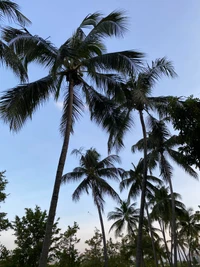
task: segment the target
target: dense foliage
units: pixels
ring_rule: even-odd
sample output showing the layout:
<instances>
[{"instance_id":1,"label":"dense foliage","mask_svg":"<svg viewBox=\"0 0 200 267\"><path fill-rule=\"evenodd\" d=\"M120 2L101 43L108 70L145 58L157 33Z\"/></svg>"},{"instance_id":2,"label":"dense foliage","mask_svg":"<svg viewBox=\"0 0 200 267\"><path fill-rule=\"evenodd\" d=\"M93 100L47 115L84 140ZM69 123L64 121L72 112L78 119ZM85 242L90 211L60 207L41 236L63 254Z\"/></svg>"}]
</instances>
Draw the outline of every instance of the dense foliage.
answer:
<instances>
[{"instance_id":1,"label":"dense foliage","mask_svg":"<svg viewBox=\"0 0 200 267\"><path fill-rule=\"evenodd\" d=\"M177 101L177 99L172 98L168 111L171 119L173 123L174 129L178 131L178 135L180 144L179 150L187 157L188 164L192 165L196 165L200 170L200 112L200 99L192 97L190 97L185 100Z\"/></svg>"}]
</instances>

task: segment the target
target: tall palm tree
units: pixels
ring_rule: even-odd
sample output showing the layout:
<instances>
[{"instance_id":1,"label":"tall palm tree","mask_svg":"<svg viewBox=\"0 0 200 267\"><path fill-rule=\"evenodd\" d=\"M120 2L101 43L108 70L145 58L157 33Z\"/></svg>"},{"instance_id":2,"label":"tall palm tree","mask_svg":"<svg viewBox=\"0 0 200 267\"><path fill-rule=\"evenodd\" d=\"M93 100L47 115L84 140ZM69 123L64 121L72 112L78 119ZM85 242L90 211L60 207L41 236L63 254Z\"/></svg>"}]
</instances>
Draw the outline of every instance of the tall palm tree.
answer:
<instances>
[{"instance_id":1,"label":"tall palm tree","mask_svg":"<svg viewBox=\"0 0 200 267\"><path fill-rule=\"evenodd\" d=\"M148 155L147 154L149 164L152 166L156 166L157 163L160 170L160 174L169 185L170 189L172 204L172 241L174 245L174 266L177 267L177 240L176 227L175 204L175 200L173 192L172 179L172 172L173 168L167 158L168 157L174 162L184 169L191 177L197 178L198 176L196 172L187 164L187 160L185 156L180 152L176 150L178 143L178 138L175 134L172 137L165 123L165 119L161 120L157 120L157 119L149 115L149 125L151 130L147 139L146 139ZM135 152L136 150L143 151L143 148L145 140L141 138L136 144L132 146L132 151Z\"/></svg>"},{"instance_id":2,"label":"tall palm tree","mask_svg":"<svg viewBox=\"0 0 200 267\"><path fill-rule=\"evenodd\" d=\"M163 237L165 247L168 260L168 261L171 267L172 263L167 243L166 234L166 227L170 225L172 220L172 213L173 215L172 207L171 202L172 204L172 196L170 192L169 194L169 188L167 187L162 186L162 187L156 189L151 196L149 194L149 205L153 207L152 208L151 217L159 223ZM180 201L181 197L178 193L173 193L175 208L175 213L177 216L181 216L184 212L185 208L184 204Z\"/></svg>"},{"instance_id":3,"label":"tall palm tree","mask_svg":"<svg viewBox=\"0 0 200 267\"><path fill-rule=\"evenodd\" d=\"M68 149L70 136L73 131L73 127L75 122L84 109L84 96L88 103L90 103L92 96L103 97L99 92L103 90L107 91L110 86L115 87L119 81L115 78L117 72L128 73L134 72L141 64L142 53L136 52L131 50L112 53L106 53L106 48L104 41L106 37L122 36L126 28L126 16L121 12L115 11L104 17L98 12L88 15L82 22L71 37L59 48L55 47L51 42L40 37L31 35L27 30L18 30L11 28L4 29L4 39L10 43L10 45L23 60L25 67L32 62L36 62L43 65L49 70L49 74L45 77L34 82L20 85L5 92L0 102L0 111L2 119L9 124L11 129L17 131L24 125L28 118L32 118L33 114L39 106L43 104L52 96L57 99L64 90L63 113L61 121L61 131L63 135L63 143L57 169L52 197L49 212L45 238L39 267L45 267L47 263L47 257L50 244L51 235L59 194L62 175ZM91 30L85 34L84 29L86 28ZM91 85L96 86L96 91Z\"/></svg>"},{"instance_id":4,"label":"tall palm tree","mask_svg":"<svg viewBox=\"0 0 200 267\"><path fill-rule=\"evenodd\" d=\"M136 203L132 203L131 205L129 200L126 201L120 201L120 207L115 207L115 211L113 211L109 212L107 217L109 221L112 220L114 220L115 221L110 228L109 232L114 229L115 229L115 235L116 237L120 235L125 227L126 229L128 234L131 235L135 235L135 231L137 228L138 221L139 217L139 209L135 209Z\"/></svg>"},{"instance_id":5,"label":"tall palm tree","mask_svg":"<svg viewBox=\"0 0 200 267\"><path fill-rule=\"evenodd\" d=\"M189 264L191 267L192 263L192 255L196 254L195 253L200 255L200 247L199 243L200 239L200 215L198 212L194 213L192 208L188 209L187 209L179 222L179 228L178 235L186 241L188 253ZM179 244L182 245L182 249L184 250L184 246L183 244Z\"/></svg>"},{"instance_id":6,"label":"tall palm tree","mask_svg":"<svg viewBox=\"0 0 200 267\"><path fill-rule=\"evenodd\" d=\"M107 267L108 265L108 257L107 252L105 231L103 222L102 213L104 210L104 196L111 196L114 200L121 201L118 195L115 191L109 184L106 179L114 180L118 180L118 176L122 170L115 167L114 163L120 163L120 158L116 155L110 155L102 160L99 153L95 149L91 148L83 154L81 150L74 150L72 153L80 156L79 162L80 166L76 167L72 172L65 174L62 178L63 183L74 181L81 181L80 183L73 193L72 198L75 201L79 201L80 197L84 192L89 194L89 190L91 190L94 203L97 208L99 216L101 227L103 240L104 250L104 266Z\"/></svg>"},{"instance_id":7,"label":"tall palm tree","mask_svg":"<svg viewBox=\"0 0 200 267\"><path fill-rule=\"evenodd\" d=\"M114 146L118 151L123 145L123 139L124 135L133 125L132 111L138 111L142 129L144 141L144 156L142 188L139 225L138 233L137 256L137 261L136 263L137 267L141 267L142 251L142 229L144 214L147 174L147 150L146 137L147 139L146 126L144 120L144 112L149 112L159 106L159 110L162 106L162 103L166 103L169 97L152 97L151 94L153 88L159 79L164 75L172 78L176 76L172 63L165 58L161 58L154 61L140 72L129 79L121 82L118 86L118 90L115 88L109 90L110 98L107 100L98 98L96 102L94 97L92 102L90 102L90 108L92 111L92 117L97 123L102 124L104 128L106 128L110 135L108 143L109 150ZM115 99L115 105L111 105L111 100ZM101 112L97 110L101 107Z\"/></svg>"},{"instance_id":8,"label":"tall palm tree","mask_svg":"<svg viewBox=\"0 0 200 267\"><path fill-rule=\"evenodd\" d=\"M1 38L0 41L0 63L4 66L9 67L14 73L17 77L19 77L22 82L24 82L27 80L27 76L26 71L17 55L14 52ZM0 22L2 26L2 20L6 19L9 21L17 23L24 26L30 24L30 20L27 19L20 11L18 4L8 0L0 0ZM0 31L3 30L1 26Z\"/></svg>"},{"instance_id":9,"label":"tall palm tree","mask_svg":"<svg viewBox=\"0 0 200 267\"><path fill-rule=\"evenodd\" d=\"M140 195L142 188L143 168L143 159L140 159L140 160L136 167L133 163L133 167L134 168L129 171L123 173L123 179L120 184L120 188L121 192L124 188L126 188L130 187L128 197L129 201L132 197L134 199L138 196ZM157 257L155 246L155 241L153 235L151 220L149 213L148 206L146 202L146 198L147 200L149 195L151 196L156 187L162 185L162 180L150 174L151 175L147 175L146 188L146 193L145 206L149 228L151 238L154 257L155 262L156 266L158 266L158 262ZM151 166L148 166L149 170L150 169L149 167Z\"/></svg>"}]
</instances>

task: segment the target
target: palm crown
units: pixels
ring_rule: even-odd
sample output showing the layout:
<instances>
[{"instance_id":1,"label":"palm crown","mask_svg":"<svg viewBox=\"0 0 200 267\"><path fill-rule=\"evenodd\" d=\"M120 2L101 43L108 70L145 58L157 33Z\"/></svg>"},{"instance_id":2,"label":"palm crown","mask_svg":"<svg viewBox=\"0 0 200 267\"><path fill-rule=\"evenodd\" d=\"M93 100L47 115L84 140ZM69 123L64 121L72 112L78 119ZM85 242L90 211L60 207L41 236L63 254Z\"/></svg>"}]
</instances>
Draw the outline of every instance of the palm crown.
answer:
<instances>
[{"instance_id":1,"label":"palm crown","mask_svg":"<svg viewBox=\"0 0 200 267\"><path fill-rule=\"evenodd\" d=\"M73 109L72 116L74 122L83 110L82 94L86 97L87 101L90 101L90 94L99 94L91 87L94 85L101 90L106 90L111 86L115 87L118 83L115 72L132 73L140 66L143 54L135 51L124 51L113 53L106 53L106 48L103 42L106 37L117 36L121 36L125 30L126 18L122 13L116 11L103 18L100 13L95 13L87 16L73 34L60 48L56 48L51 42L40 37L31 35L27 30L17 30L10 27L5 29L3 34L4 38L23 60L25 68L30 62L36 62L43 65L49 69L49 75L35 82L21 85L7 91L1 99L1 111L3 119L10 124L11 129L16 130L20 129L26 120L31 117L34 111L52 95L56 99L59 97L62 87L65 88L63 114L61 124L61 130L65 124L68 114L69 91L68 87L70 83L73 88ZM88 35L84 32L83 28L90 28ZM68 86L63 86L66 81Z\"/></svg>"},{"instance_id":2,"label":"palm crown","mask_svg":"<svg viewBox=\"0 0 200 267\"><path fill-rule=\"evenodd\" d=\"M171 135L165 123L165 119L161 120L158 120L150 115L148 120L150 131L147 138L148 161L149 167L154 168L158 163L160 171L160 175L168 182L172 175L172 166L168 160L167 161L167 156L186 171L190 175L195 178L197 178L197 174L187 163L186 157L180 152L175 149L179 143L178 136L174 135ZM143 151L143 146L144 140L142 139L132 146L132 152L139 151Z\"/></svg>"},{"instance_id":3,"label":"palm crown","mask_svg":"<svg viewBox=\"0 0 200 267\"><path fill-rule=\"evenodd\" d=\"M134 203L130 204L130 201L120 201L120 207L115 207L115 211L112 211L108 213L108 220L113 220L115 221L110 228L109 232L110 231L114 229L115 229L115 233L116 237L120 235L125 227L126 227L128 234L129 234L133 235L135 230L137 229L137 225L139 217L139 209L136 209L136 203Z\"/></svg>"},{"instance_id":4,"label":"palm crown","mask_svg":"<svg viewBox=\"0 0 200 267\"><path fill-rule=\"evenodd\" d=\"M140 159L139 163L135 166L136 165L132 164L133 168L128 171L124 172L122 176L123 178L121 182L120 183L120 189L121 191L126 188L130 187L128 195L128 199L130 200L131 198L135 199L141 192L142 187L143 169L143 159ZM162 180L156 177L151 174L150 173L147 177L147 197L153 193L157 185L158 186L162 185Z\"/></svg>"},{"instance_id":5,"label":"palm crown","mask_svg":"<svg viewBox=\"0 0 200 267\"><path fill-rule=\"evenodd\" d=\"M117 79L118 82L116 86L110 87L108 91L109 98L100 98L99 96L97 100L94 96L94 101L90 101L90 106L92 117L95 121L107 129L110 134L108 144L110 150L114 147L118 150L124 146L123 141L125 133L133 127L134 123L132 115L132 111L137 111L141 112L144 111L148 112L151 110L157 110L162 113L162 108L164 108L170 97L152 97L152 90L156 83L163 75L174 78L176 75L172 62L163 57L152 62L151 66L147 64L146 68L142 68L140 72L136 73L129 78L123 77ZM100 112L100 107L102 111Z\"/></svg>"},{"instance_id":6,"label":"palm crown","mask_svg":"<svg viewBox=\"0 0 200 267\"><path fill-rule=\"evenodd\" d=\"M100 154L94 149L92 148L86 151L85 155L79 150L73 150L72 153L80 156L79 162L80 166L74 169L73 171L66 174L62 176L62 182L64 183L72 181L82 181L75 190L72 196L74 201L78 201L82 193L89 193L89 190L91 190L93 199L96 206L100 206L100 207L103 212L104 202L104 195L107 195L118 201L120 199L118 195L115 191L109 184L105 179L111 179L118 180L119 175L123 170L114 166L114 162L119 163L121 159L116 155L110 155L102 160L100 160Z\"/></svg>"}]
</instances>

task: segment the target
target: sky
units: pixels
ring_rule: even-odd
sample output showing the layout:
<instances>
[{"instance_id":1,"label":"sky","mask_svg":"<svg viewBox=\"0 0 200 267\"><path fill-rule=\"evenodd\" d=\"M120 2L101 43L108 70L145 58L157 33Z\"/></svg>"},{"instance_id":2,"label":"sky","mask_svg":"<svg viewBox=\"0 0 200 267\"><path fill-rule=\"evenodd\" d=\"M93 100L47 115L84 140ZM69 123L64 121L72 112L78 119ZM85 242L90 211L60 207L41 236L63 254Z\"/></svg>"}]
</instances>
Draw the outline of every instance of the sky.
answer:
<instances>
[{"instance_id":1,"label":"sky","mask_svg":"<svg viewBox=\"0 0 200 267\"><path fill-rule=\"evenodd\" d=\"M123 39L106 40L108 51L116 51L134 49L146 53L146 61L150 61L164 56L173 61L178 77L173 80L163 78L154 89L154 95L169 95L186 96L193 95L200 98L200 86L199 82L200 68L200 55L199 51L200 43L200 0L194 0L106 0L97 1L86 0L68 1L62 0L52 1L46 0L24 1L20 0L16 2L21 6L22 12L33 22L28 31L44 38L49 38L56 46L60 46L73 32L87 14L97 11L101 11L106 15L116 9L121 9L126 11L129 18L129 30ZM16 215L23 216L25 208L34 208L36 204L43 210L48 209L52 191L58 159L62 143L62 139L59 130L62 102L55 103L52 99L34 114L32 121L28 121L19 133L10 133L8 126L0 122L1 133L0 144L0 170L6 170L6 176L9 182L6 190L9 195L5 203L1 205L1 210L8 213L8 219L13 220ZM64 230L75 221L79 224L80 230L78 235L82 240L80 250L84 248L84 241L92 236L95 227L100 229L97 211L93 204L91 196L83 196L79 203L72 203L71 196L77 184L68 184L61 188L56 217L60 217L60 227ZM71 171L74 167L78 166L78 161L75 157L70 155L71 149L83 147L87 149L94 146L103 157L107 156L107 134L90 121L88 110L75 126L75 133L71 138L67 160L65 167L65 172ZM182 195L182 199L186 206L197 209L200 202L200 183L187 175L173 163L174 171L173 180L174 190ZM126 148L121 151L122 167L127 170L131 168L132 161L135 165L141 156L137 154L133 155L130 151L131 145L141 138L142 133L135 112L135 127L126 135L125 142ZM16 86L19 82L11 71L0 66L0 92ZM29 69L29 80L33 81L47 74L47 70L32 64ZM14 248L14 239L12 230L1 234L1 242L9 248ZM111 200L106 198L104 219L107 234L111 224L106 221L107 213L117 205ZM121 197L126 198L128 192L124 192ZM117 184L112 184L117 191Z\"/></svg>"}]
</instances>

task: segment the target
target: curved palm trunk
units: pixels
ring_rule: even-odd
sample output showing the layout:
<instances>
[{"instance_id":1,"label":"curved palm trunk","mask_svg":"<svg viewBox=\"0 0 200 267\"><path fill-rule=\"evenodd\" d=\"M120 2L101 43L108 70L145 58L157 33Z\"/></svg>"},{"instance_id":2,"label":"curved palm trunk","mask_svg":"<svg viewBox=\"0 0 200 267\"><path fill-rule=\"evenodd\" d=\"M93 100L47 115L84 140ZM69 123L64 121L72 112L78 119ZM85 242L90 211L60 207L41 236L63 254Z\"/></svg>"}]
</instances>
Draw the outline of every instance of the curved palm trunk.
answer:
<instances>
[{"instance_id":1,"label":"curved palm trunk","mask_svg":"<svg viewBox=\"0 0 200 267\"><path fill-rule=\"evenodd\" d=\"M100 221L102 233L103 242L104 252L104 267L108 267L108 259L107 248L106 239L104 225L102 216L100 207L98 203L97 202L97 207Z\"/></svg>"},{"instance_id":2,"label":"curved palm trunk","mask_svg":"<svg viewBox=\"0 0 200 267\"><path fill-rule=\"evenodd\" d=\"M68 115L68 119L66 127L64 139L60 156L58 164L52 196L50 206L48 217L43 245L40 259L39 263L39 267L46 267L47 265L48 258L48 254L51 243L52 230L54 222L56 211L58 200L61 182L61 180L63 173L64 166L67 154L70 136L72 124L72 119L73 97L73 88L74 86L73 81L70 81L69 86L69 96Z\"/></svg>"},{"instance_id":3,"label":"curved palm trunk","mask_svg":"<svg viewBox=\"0 0 200 267\"><path fill-rule=\"evenodd\" d=\"M141 267L142 261L142 245L143 227L144 214L145 200L146 193L147 175L147 142L146 129L142 110L139 110L140 120L142 128L144 144L144 148L143 171L143 176L141 189L142 189L141 195L140 212L139 220L138 233L137 241L136 260L136 267Z\"/></svg>"},{"instance_id":4,"label":"curved palm trunk","mask_svg":"<svg viewBox=\"0 0 200 267\"><path fill-rule=\"evenodd\" d=\"M156 267L158 267L158 262L157 255L154 242L153 232L152 228L151 219L149 214L148 207L146 201L145 202L145 207L147 215L149 229L150 231L151 240L153 252L155 264Z\"/></svg>"},{"instance_id":5,"label":"curved palm trunk","mask_svg":"<svg viewBox=\"0 0 200 267\"><path fill-rule=\"evenodd\" d=\"M172 234L172 240L174 247L173 252L174 250L174 267L177 267L177 241L176 226L176 222L175 205L175 200L173 190L171 178L168 179L168 180L170 188L171 197L172 203L172 224L171 228Z\"/></svg>"}]
</instances>

